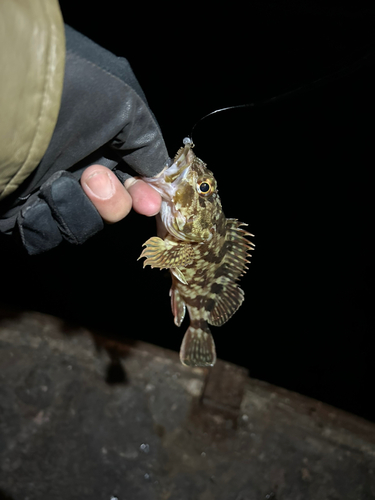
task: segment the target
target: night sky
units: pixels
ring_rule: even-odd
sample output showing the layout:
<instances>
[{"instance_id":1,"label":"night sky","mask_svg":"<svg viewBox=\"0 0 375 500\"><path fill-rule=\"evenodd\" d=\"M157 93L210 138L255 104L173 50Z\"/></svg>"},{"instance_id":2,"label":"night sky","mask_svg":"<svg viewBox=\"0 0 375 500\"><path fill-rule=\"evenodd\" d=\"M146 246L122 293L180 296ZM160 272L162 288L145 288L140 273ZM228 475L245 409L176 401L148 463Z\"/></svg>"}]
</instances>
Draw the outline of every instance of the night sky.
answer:
<instances>
[{"instance_id":1,"label":"night sky","mask_svg":"<svg viewBox=\"0 0 375 500\"><path fill-rule=\"evenodd\" d=\"M212 328L219 357L249 368L250 376L305 394L375 421L373 398L375 342L374 139L375 103L375 7L368 9L360 2L330 2L283 2L263 0L239 7L232 3L202 11L192 4L173 5L174 12L155 3L151 7L128 5L110 0L78 9L69 1L59 2L66 22L109 50L129 60L163 132L170 155L174 155L195 122L209 112L222 107L262 101L302 87L306 88L264 105L212 115L197 126L194 134L195 152L216 175L225 215L248 223L256 244L250 269L241 282L246 301L232 319L220 328ZM120 223L108 227L81 247L62 246L42 256L28 257L5 242L0 249L4 266L0 301L54 314L97 329L114 338L139 339L178 351L187 322L179 329L174 325L169 303L169 272L142 268L142 263L136 261L144 241L156 234L154 221L133 213Z\"/></svg>"}]
</instances>

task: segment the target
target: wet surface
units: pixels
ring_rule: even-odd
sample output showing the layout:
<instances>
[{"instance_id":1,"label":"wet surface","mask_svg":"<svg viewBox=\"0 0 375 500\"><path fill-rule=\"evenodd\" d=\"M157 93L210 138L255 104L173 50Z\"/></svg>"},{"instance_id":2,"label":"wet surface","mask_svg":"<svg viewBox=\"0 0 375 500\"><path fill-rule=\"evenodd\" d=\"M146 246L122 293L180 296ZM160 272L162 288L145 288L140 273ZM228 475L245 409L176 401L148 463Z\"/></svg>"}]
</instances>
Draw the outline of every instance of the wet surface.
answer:
<instances>
[{"instance_id":1,"label":"wet surface","mask_svg":"<svg viewBox=\"0 0 375 500\"><path fill-rule=\"evenodd\" d=\"M220 360L214 369L188 369L180 364L177 354L145 343L116 343L81 327L72 326L60 319L34 312L19 313L2 310L0 316L0 416L0 497L14 500L87 499L177 500L330 499L375 499L375 425L308 398L247 377L247 370Z\"/></svg>"}]
</instances>

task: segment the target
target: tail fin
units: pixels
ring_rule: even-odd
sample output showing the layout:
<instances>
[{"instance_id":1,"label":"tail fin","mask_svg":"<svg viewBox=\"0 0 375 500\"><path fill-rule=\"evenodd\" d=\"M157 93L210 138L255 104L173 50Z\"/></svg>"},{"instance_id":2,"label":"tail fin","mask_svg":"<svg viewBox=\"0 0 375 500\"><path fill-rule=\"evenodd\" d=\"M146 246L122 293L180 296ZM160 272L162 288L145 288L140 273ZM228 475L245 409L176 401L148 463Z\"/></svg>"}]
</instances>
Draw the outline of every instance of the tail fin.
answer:
<instances>
[{"instance_id":1,"label":"tail fin","mask_svg":"<svg viewBox=\"0 0 375 500\"><path fill-rule=\"evenodd\" d=\"M186 332L181 345L180 352L180 360L183 365L193 367L206 367L213 366L216 361L216 353L214 341L211 333L205 322L197 327L190 326Z\"/></svg>"}]
</instances>

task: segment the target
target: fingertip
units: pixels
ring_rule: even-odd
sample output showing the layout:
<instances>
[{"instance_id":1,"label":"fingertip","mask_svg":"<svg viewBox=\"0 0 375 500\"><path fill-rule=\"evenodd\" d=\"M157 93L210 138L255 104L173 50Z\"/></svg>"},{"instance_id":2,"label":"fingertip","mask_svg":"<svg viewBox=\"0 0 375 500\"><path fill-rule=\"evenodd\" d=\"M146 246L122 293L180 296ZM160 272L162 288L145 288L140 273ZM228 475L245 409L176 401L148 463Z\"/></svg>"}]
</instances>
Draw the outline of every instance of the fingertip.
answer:
<instances>
[{"instance_id":1,"label":"fingertip","mask_svg":"<svg viewBox=\"0 0 375 500\"><path fill-rule=\"evenodd\" d=\"M161 203L161 198L160 194L143 180L134 178L130 178L125 181L125 187L131 196L133 204L133 209L137 212L143 215L150 217L156 215L160 211Z\"/></svg>"},{"instance_id":2,"label":"fingertip","mask_svg":"<svg viewBox=\"0 0 375 500\"><path fill-rule=\"evenodd\" d=\"M85 170L81 177L81 185L84 191L96 208L104 220L109 223L117 222L125 217L130 211L132 207L132 198L122 184L111 170L101 165L92 165Z\"/></svg>"}]
</instances>

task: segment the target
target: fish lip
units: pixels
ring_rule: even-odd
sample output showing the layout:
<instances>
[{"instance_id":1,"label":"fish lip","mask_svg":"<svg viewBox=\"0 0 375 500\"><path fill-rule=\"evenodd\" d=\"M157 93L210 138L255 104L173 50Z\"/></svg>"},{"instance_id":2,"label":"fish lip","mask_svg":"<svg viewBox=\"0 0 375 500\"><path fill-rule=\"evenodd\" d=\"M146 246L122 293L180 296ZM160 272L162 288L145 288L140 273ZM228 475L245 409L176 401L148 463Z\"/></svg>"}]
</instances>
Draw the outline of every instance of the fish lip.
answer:
<instances>
[{"instance_id":1,"label":"fish lip","mask_svg":"<svg viewBox=\"0 0 375 500\"><path fill-rule=\"evenodd\" d=\"M156 177L143 179L161 195L162 199L162 204L160 212L161 220L164 226L170 234L178 239L186 240L186 236L183 231L185 224L193 222L196 216L192 215L187 220L175 206L173 202L175 196L178 189L188 175L193 162L194 155L191 150L191 146L185 146L179 155L168 168L163 169Z\"/></svg>"},{"instance_id":2,"label":"fish lip","mask_svg":"<svg viewBox=\"0 0 375 500\"><path fill-rule=\"evenodd\" d=\"M178 159L172 163L169 167L162 170L156 177L150 178L144 178L144 180L158 192L165 201L172 202L176 192L179 186L187 176L192 163L187 161L186 155L182 152Z\"/></svg>"}]
</instances>

